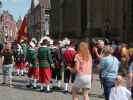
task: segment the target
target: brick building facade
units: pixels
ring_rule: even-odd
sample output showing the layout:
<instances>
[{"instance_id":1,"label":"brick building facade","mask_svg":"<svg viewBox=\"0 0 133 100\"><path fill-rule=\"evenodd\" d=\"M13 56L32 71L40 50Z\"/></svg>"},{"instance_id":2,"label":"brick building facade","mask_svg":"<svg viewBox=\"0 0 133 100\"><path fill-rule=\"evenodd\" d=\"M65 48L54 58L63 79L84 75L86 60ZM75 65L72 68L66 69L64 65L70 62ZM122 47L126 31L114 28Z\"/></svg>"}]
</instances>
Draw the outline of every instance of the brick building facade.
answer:
<instances>
[{"instance_id":1,"label":"brick building facade","mask_svg":"<svg viewBox=\"0 0 133 100\"><path fill-rule=\"evenodd\" d=\"M7 11L3 11L3 12L0 17L0 25L1 23L0 28L0 34L1 32L0 38L2 42L4 38L7 37L9 37L7 38L11 40L11 41L16 39L16 35L18 30L17 28L16 21L14 20L12 15Z\"/></svg>"},{"instance_id":2,"label":"brick building facade","mask_svg":"<svg viewBox=\"0 0 133 100\"><path fill-rule=\"evenodd\" d=\"M48 0L39 0L39 5L38 3L35 7L34 0L32 0L31 7L27 15L28 26L28 30L29 36L30 38L35 37L38 39L39 39L46 34L47 31L49 31L46 26L47 26L48 23L49 25L49 17L48 19L49 15L48 17L49 13L49 9L50 9Z\"/></svg>"}]
</instances>

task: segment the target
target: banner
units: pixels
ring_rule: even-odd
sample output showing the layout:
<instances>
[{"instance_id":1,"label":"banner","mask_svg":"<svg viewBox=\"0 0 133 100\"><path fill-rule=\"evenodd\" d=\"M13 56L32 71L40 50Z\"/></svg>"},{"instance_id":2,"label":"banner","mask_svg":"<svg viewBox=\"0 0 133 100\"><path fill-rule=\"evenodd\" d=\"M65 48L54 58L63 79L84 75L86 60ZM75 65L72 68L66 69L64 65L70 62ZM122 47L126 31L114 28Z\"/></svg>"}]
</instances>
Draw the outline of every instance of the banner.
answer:
<instances>
[{"instance_id":1,"label":"banner","mask_svg":"<svg viewBox=\"0 0 133 100\"><path fill-rule=\"evenodd\" d=\"M26 16L23 20L23 21L17 34L17 42L20 42L22 40L27 40L28 39L27 34L28 36L27 31L27 23Z\"/></svg>"}]
</instances>

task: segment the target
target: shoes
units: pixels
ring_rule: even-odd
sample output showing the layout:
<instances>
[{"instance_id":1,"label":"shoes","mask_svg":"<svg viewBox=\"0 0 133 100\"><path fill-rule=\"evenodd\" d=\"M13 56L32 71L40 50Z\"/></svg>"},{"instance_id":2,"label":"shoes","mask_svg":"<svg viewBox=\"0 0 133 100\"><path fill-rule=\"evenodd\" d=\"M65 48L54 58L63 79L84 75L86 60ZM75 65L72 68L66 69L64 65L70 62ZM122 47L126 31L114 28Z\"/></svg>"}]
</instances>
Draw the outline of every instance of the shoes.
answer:
<instances>
[{"instance_id":1,"label":"shoes","mask_svg":"<svg viewBox=\"0 0 133 100\"><path fill-rule=\"evenodd\" d=\"M33 89L37 89L37 87L33 87Z\"/></svg>"},{"instance_id":2,"label":"shoes","mask_svg":"<svg viewBox=\"0 0 133 100\"><path fill-rule=\"evenodd\" d=\"M40 92L45 92L45 90L43 89L41 90L40 88Z\"/></svg>"},{"instance_id":3,"label":"shoes","mask_svg":"<svg viewBox=\"0 0 133 100\"><path fill-rule=\"evenodd\" d=\"M20 75L23 76L25 76L25 74Z\"/></svg>"},{"instance_id":4,"label":"shoes","mask_svg":"<svg viewBox=\"0 0 133 100\"><path fill-rule=\"evenodd\" d=\"M57 90L63 90L59 87L51 87L53 88L51 89L57 91L55 90L59 91Z\"/></svg>"},{"instance_id":5,"label":"shoes","mask_svg":"<svg viewBox=\"0 0 133 100\"><path fill-rule=\"evenodd\" d=\"M25 86L28 88L31 88L33 86L30 84Z\"/></svg>"},{"instance_id":6,"label":"shoes","mask_svg":"<svg viewBox=\"0 0 133 100\"><path fill-rule=\"evenodd\" d=\"M62 90L61 87L57 87L57 90Z\"/></svg>"},{"instance_id":7,"label":"shoes","mask_svg":"<svg viewBox=\"0 0 133 100\"><path fill-rule=\"evenodd\" d=\"M19 76L19 74L16 74L16 76Z\"/></svg>"},{"instance_id":8,"label":"shoes","mask_svg":"<svg viewBox=\"0 0 133 100\"><path fill-rule=\"evenodd\" d=\"M63 92L64 94L68 94L70 92L68 90L64 90Z\"/></svg>"},{"instance_id":9,"label":"shoes","mask_svg":"<svg viewBox=\"0 0 133 100\"><path fill-rule=\"evenodd\" d=\"M45 92L47 93L52 93L52 91L50 90L48 91Z\"/></svg>"}]
</instances>

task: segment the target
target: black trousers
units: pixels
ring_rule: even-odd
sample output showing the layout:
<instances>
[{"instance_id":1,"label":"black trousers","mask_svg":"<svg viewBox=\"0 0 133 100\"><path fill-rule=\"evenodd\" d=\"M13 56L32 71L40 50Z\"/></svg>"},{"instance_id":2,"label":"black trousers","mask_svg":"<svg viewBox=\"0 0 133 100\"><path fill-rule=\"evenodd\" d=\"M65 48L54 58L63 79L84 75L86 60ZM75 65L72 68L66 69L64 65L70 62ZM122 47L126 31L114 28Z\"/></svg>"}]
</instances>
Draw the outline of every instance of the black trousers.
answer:
<instances>
[{"instance_id":1,"label":"black trousers","mask_svg":"<svg viewBox=\"0 0 133 100\"><path fill-rule=\"evenodd\" d=\"M55 79L57 78L57 80L61 80L61 68L53 68L52 71L52 78Z\"/></svg>"},{"instance_id":2,"label":"black trousers","mask_svg":"<svg viewBox=\"0 0 133 100\"><path fill-rule=\"evenodd\" d=\"M71 73L70 70L66 69L65 68L64 75L64 81L65 83L69 83L69 80L73 83L75 79L76 75L75 73ZM71 76L71 81L70 79Z\"/></svg>"}]
</instances>

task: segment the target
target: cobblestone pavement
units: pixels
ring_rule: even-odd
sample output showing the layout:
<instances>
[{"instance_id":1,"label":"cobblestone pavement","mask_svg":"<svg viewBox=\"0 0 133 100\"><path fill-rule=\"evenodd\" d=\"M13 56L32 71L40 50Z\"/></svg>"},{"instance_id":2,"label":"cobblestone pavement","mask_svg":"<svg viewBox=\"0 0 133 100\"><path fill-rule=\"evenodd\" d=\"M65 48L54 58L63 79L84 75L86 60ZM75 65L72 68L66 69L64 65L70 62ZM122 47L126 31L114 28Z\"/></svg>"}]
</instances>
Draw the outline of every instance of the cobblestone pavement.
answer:
<instances>
[{"instance_id":1,"label":"cobblestone pavement","mask_svg":"<svg viewBox=\"0 0 133 100\"><path fill-rule=\"evenodd\" d=\"M28 89L25 87L26 83L26 77L18 77L14 76L13 81L13 87L3 86L4 85L0 84L0 100L72 100L71 97L71 95L69 94L64 94L61 92L53 92L48 94L39 92L39 90L34 90ZM100 89L100 84L98 78L97 74L96 76L95 74L92 82L91 96L90 94L91 98L90 100L105 100L102 98L100 98L100 96L102 93L103 92L101 88ZM0 75L0 82L2 82L2 75ZM81 99L79 100L82 100L82 98L80 97Z\"/></svg>"}]
</instances>

